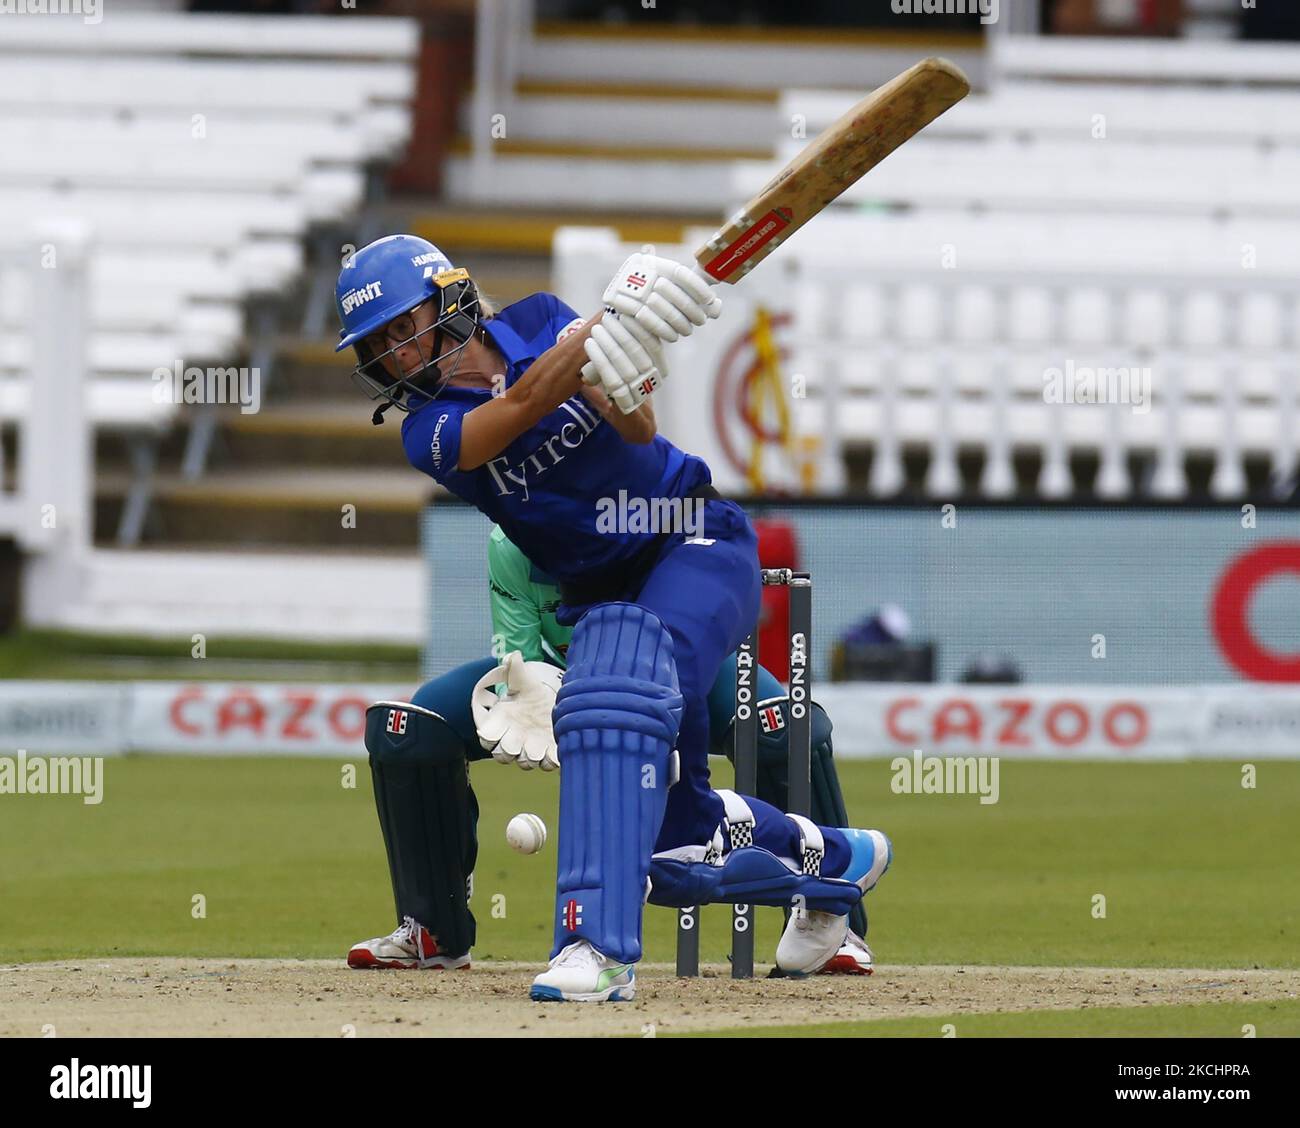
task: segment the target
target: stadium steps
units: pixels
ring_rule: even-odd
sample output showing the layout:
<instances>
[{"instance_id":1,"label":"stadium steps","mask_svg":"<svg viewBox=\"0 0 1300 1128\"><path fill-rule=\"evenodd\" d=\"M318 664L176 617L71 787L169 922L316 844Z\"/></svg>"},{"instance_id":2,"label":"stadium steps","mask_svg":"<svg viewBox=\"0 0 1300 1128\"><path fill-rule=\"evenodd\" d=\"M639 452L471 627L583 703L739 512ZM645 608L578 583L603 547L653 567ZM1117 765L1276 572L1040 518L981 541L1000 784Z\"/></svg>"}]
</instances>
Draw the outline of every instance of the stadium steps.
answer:
<instances>
[{"instance_id":1,"label":"stadium steps","mask_svg":"<svg viewBox=\"0 0 1300 1128\"><path fill-rule=\"evenodd\" d=\"M590 209L650 209L661 213L704 214L706 223L716 220L723 202L718 198L733 162L772 160L779 87L729 87L691 82L563 81L526 77L517 82L512 103L504 116L506 136L492 139L493 172L489 184L480 183L474 175L472 94L461 104L461 131L449 148L446 163L446 193L452 201L518 205L525 201L538 208L581 209L584 223L598 223ZM641 242L675 242L661 233L632 237Z\"/></svg>"},{"instance_id":2,"label":"stadium steps","mask_svg":"<svg viewBox=\"0 0 1300 1128\"><path fill-rule=\"evenodd\" d=\"M714 208L715 219L726 205L733 164L742 151L703 154L682 150L610 147L606 148L522 143L501 149L493 162L491 180L481 184L474 175L473 158L453 150L446 162L446 192L449 199L506 207L515 206L582 209L587 216L593 209L610 210L629 207L694 215ZM771 160L771 152L753 159Z\"/></svg>"},{"instance_id":3,"label":"stadium steps","mask_svg":"<svg viewBox=\"0 0 1300 1128\"><path fill-rule=\"evenodd\" d=\"M331 342L285 340L258 413L244 414L236 406L220 407L207 471L194 481L180 474L188 427L174 428L161 447L150 512L144 535L144 545L283 548L417 549L419 513L432 496L447 496L432 481L408 467L400 440L400 417L391 412L384 426L371 424L372 405L350 379L352 355L335 354ZM99 443L96 483L96 526L99 543L111 545L130 481L128 451L110 440ZM355 528L344 527L342 506L356 505Z\"/></svg>"},{"instance_id":4,"label":"stadium steps","mask_svg":"<svg viewBox=\"0 0 1300 1128\"><path fill-rule=\"evenodd\" d=\"M352 549L417 548L419 514L436 489L433 483L403 466L387 468L273 467L217 469L192 482L171 471L156 477L150 540L163 541L170 547L201 545L228 548L284 546L338 547ZM110 471L97 477L97 520L101 528L112 528L128 485L128 476ZM344 506L353 506L352 515L346 522Z\"/></svg>"},{"instance_id":5,"label":"stadium steps","mask_svg":"<svg viewBox=\"0 0 1300 1128\"><path fill-rule=\"evenodd\" d=\"M171 474L160 474L154 486L159 501L201 501L229 508L247 509L291 507L337 513L345 503L375 511L408 512L422 504L432 491L433 483L398 467L370 468L310 466L293 468L277 467L273 475L260 468L215 470L193 481ZM118 483L113 475L104 475L105 488L114 488Z\"/></svg>"},{"instance_id":6,"label":"stadium steps","mask_svg":"<svg viewBox=\"0 0 1300 1128\"><path fill-rule=\"evenodd\" d=\"M412 219L411 232L429 240L448 252L475 258L474 273L487 292L494 292L495 273L491 258L484 267L478 260L485 255L538 256L546 260L532 280L543 282L529 293L544 287L555 230L562 226L576 224L614 228L624 242L674 244L680 242L687 225L715 226L718 213L704 210L690 215L659 215L622 211L594 212L590 209L548 209L523 211L513 208L476 209L445 205L417 212Z\"/></svg>"},{"instance_id":7,"label":"stadium steps","mask_svg":"<svg viewBox=\"0 0 1300 1128\"><path fill-rule=\"evenodd\" d=\"M641 144L593 143L572 139L548 140L544 139L499 140L492 145L498 161L510 157L542 157L584 160L597 159L601 160L658 164L682 162L724 166L734 161L772 159L775 151L771 145L738 148L713 145L706 148L676 144L660 143ZM467 157L473 152L469 138L461 137L455 140L449 150L453 157Z\"/></svg>"},{"instance_id":8,"label":"stadium steps","mask_svg":"<svg viewBox=\"0 0 1300 1128\"><path fill-rule=\"evenodd\" d=\"M273 402L255 414L223 413L221 424L221 462L241 467L355 467L371 470L387 469L406 470L407 465L399 438L400 416L390 413L384 426L375 426L371 421L372 407L359 390L348 400L309 401L295 400Z\"/></svg>"},{"instance_id":9,"label":"stadium steps","mask_svg":"<svg viewBox=\"0 0 1300 1128\"><path fill-rule=\"evenodd\" d=\"M483 108L468 91L458 113L459 134L448 153L444 184L449 199L469 203L532 207L652 209L672 213L707 213L713 219L737 201L730 199L731 165L736 160L772 161L775 142L786 130L779 93L793 87L862 93L901 72L923 55L939 53L953 58L979 81L984 72L984 37L968 31L690 25L631 18L625 23L540 22L519 61L520 69L509 97L491 97L492 123L477 120ZM471 141L492 127L490 175L476 177Z\"/></svg>"}]
</instances>

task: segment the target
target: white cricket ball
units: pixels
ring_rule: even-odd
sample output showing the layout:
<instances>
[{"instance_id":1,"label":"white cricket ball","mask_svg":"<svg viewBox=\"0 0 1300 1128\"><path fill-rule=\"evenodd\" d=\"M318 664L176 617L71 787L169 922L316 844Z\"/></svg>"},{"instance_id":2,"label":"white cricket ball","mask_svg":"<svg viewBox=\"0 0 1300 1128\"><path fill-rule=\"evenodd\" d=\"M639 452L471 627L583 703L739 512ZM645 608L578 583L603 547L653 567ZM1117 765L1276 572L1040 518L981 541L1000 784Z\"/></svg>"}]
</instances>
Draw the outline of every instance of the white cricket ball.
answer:
<instances>
[{"instance_id":1,"label":"white cricket ball","mask_svg":"<svg viewBox=\"0 0 1300 1128\"><path fill-rule=\"evenodd\" d=\"M521 813L511 819L506 830L506 838L509 845L515 850L523 854L534 854L544 846L547 836L546 825L539 816L529 813Z\"/></svg>"}]
</instances>

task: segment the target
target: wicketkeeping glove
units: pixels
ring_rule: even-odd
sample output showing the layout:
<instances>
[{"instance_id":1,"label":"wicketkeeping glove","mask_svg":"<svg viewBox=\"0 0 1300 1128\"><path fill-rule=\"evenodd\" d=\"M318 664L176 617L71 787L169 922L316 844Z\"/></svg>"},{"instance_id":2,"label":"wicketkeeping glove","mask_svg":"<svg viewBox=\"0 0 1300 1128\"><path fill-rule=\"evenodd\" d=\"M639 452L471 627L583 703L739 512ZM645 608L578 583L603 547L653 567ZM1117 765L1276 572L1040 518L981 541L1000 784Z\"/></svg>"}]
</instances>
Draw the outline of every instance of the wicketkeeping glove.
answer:
<instances>
[{"instance_id":1,"label":"wicketkeeping glove","mask_svg":"<svg viewBox=\"0 0 1300 1128\"><path fill-rule=\"evenodd\" d=\"M471 710L481 746L500 762L517 764L526 771L538 767L545 771L555 770L559 765L551 717L564 671L544 662L524 662L520 651L511 651L497 667L482 677L471 692ZM506 693L500 696L496 691L498 685L505 685Z\"/></svg>"}]
</instances>

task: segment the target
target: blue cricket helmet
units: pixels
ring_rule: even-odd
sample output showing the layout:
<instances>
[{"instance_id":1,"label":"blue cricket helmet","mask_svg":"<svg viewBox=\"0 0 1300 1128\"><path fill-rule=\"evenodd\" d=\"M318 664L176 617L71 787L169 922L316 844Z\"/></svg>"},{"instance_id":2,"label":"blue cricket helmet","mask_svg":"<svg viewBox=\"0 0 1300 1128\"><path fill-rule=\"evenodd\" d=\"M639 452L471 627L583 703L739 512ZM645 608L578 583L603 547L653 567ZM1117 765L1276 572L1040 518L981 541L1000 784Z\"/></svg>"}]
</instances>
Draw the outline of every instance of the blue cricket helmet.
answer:
<instances>
[{"instance_id":1,"label":"blue cricket helmet","mask_svg":"<svg viewBox=\"0 0 1300 1128\"><path fill-rule=\"evenodd\" d=\"M342 328L336 351L354 347L358 360L353 376L371 398L388 401L374 415L377 423L389 404L409 412L435 396L445 380L440 365L461 352L480 324L479 294L467 270L456 268L434 244L416 236L399 233L376 240L345 259L336 286L337 311ZM406 372L395 354L416 349L421 363L417 372ZM426 325L420 325L412 314L426 303L431 303ZM436 341L444 333L452 346L439 354Z\"/></svg>"}]
</instances>

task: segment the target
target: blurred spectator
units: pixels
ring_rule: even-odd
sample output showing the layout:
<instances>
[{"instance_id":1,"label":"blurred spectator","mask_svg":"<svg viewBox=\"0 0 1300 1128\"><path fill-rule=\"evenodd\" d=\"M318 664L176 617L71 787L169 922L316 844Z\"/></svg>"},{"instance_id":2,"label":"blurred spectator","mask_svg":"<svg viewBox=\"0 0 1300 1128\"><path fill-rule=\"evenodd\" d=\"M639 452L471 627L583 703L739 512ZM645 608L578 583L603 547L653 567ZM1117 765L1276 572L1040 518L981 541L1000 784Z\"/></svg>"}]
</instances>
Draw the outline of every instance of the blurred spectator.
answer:
<instances>
[{"instance_id":1,"label":"blurred spectator","mask_svg":"<svg viewBox=\"0 0 1300 1128\"><path fill-rule=\"evenodd\" d=\"M963 684L1020 684L1023 679L1022 672L1014 660L1009 655L990 653L984 653L976 656L967 667L961 678Z\"/></svg>"},{"instance_id":2,"label":"blurred spectator","mask_svg":"<svg viewBox=\"0 0 1300 1128\"><path fill-rule=\"evenodd\" d=\"M883 645L902 642L911 634L911 620L903 609L894 604L888 603L883 605L870 616L847 630L840 638L846 643Z\"/></svg>"},{"instance_id":3,"label":"blurred spectator","mask_svg":"<svg viewBox=\"0 0 1300 1128\"><path fill-rule=\"evenodd\" d=\"M910 642L911 620L903 609L893 604L884 604L869 616L847 629L833 645L831 657L831 681L930 682L934 681L935 649L933 642Z\"/></svg>"}]
</instances>

